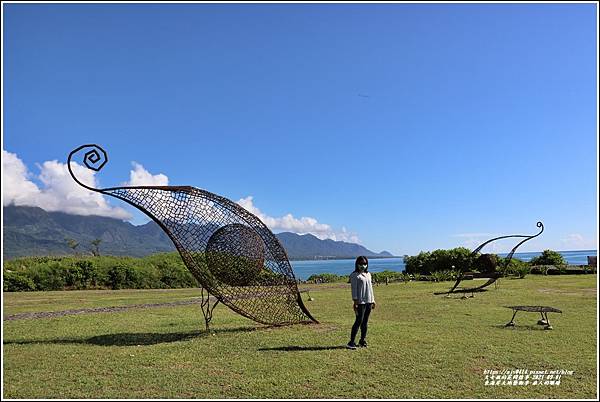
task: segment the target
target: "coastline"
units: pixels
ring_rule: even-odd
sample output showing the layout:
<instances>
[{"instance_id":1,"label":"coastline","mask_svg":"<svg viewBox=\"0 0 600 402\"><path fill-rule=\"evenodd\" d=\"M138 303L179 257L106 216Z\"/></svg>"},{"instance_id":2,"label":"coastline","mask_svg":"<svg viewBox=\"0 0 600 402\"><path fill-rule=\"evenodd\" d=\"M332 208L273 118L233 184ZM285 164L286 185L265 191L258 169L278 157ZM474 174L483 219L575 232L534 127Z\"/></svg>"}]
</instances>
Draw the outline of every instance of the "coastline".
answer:
<instances>
[{"instance_id":1,"label":"coastline","mask_svg":"<svg viewBox=\"0 0 600 402\"><path fill-rule=\"evenodd\" d=\"M347 260L355 259L358 256L315 256L315 258L310 258L289 257L288 255L289 261L300 262L328 261ZM571 253L579 253L590 252L590 255L597 255L597 250L593 249L584 249L582 250L554 250L557 252L562 254ZM406 255L376 256L367 256L368 260L377 259L391 259L402 258L412 255L404 254ZM515 255L532 254L541 254L541 251L525 251L523 252L515 253ZM500 256L504 256L508 255L508 252L501 253L495 253ZM428 251L420 251L423 252L431 252L435 250L430 250Z\"/></svg>"},{"instance_id":2,"label":"coastline","mask_svg":"<svg viewBox=\"0 0 600 402\"><path fill-rule=\"evenodd\" d=\"M355 257L345 259L301 260L295 260L289 259L297 279L305 280L312 275L316 275L328 273L340 275L349 274L353 269L354 261ZM369 270L373 273L385 271L404 272L405 266L403 257L394 257L378 258L368 257L370 262ZM597 255L597 250L569 250L558 252L563 255L568 265L578 266L587 264L587 256ZM532 258L543 253L540 251L535 252L529 252L515 253L514 258L524 261L528 261ZM500 257L509 253L499 253Z\"/></svg>"}]
</instances>

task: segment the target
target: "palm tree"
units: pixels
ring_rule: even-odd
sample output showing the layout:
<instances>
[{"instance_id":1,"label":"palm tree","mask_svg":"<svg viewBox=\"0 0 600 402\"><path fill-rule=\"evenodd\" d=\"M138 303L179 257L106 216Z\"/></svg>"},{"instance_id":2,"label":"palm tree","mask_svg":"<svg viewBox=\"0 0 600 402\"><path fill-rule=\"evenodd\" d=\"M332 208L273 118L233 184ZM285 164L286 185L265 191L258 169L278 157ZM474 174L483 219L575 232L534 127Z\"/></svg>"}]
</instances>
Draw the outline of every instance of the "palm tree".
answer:
<instances>
[{"instance_id":1,"label":"palm tree","mask_svg":"<svg viewBox=\"0 0 600 402\"><path fill-rule=\"evenodd\" d=\"M77 254L76 248L81 244L74 239L70 238L66 238L67 245L71 248L72 248L74 253Z\"/></svg>"},{"instance_id":2,"label":"palm tree","mask_svg":"<svg viewBox=\"0 0 600 402\"><path fill-rule=\"evenodd\" d=\"M96 256L100 256L99 250L99 246L103 239L97 238L93 240L92 239L91 243L93 247L92 252L93 255Z\"/></svg>"}]
</instances>

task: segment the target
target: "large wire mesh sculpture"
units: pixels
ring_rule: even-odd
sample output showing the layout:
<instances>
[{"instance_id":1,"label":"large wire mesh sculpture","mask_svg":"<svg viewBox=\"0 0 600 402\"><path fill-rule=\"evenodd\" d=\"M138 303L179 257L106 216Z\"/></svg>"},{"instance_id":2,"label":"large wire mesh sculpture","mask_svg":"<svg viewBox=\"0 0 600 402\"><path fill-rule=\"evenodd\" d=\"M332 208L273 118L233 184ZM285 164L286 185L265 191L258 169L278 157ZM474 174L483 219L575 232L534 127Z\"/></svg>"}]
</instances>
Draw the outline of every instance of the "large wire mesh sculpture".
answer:
<instances>
[{"instance_id":1,"label":"large wire mesh sculpture","mask_svg":"<svg viewBox=\"0 0 600 402\"><path fill-rule=\"evenodd\" d=\"M436 292L435 295L447 295L459 293L465 294L485 291L485 288L495 283L502 276L502 272L505 272L512 259L515 252L522 244L540 235L544 229L543 223L538 221L536 225L540 230L536 235L510 235L497 237L486 241L476 248L472 252L467 260L469 262L466 266L462 267L455 283L449 291L443 292ZM525 238L514 246L506 257L502 261L503 266L498 269L495 261L490 254L482 254L478 256L479 252L487 245L495 241L508 238ZM472 271L474 267L478 268L479 272L474 274L473 277L484 278L489 278L486 282L478 286L467 288L458 288L459 284L465 279L466 273Z\"/></svg>"},{"instance_id":2,"label":"large wire mesh sculpture","mask_svg":"<svg viewBox=\"0 0 600 402\"><path fill-rule=\"evenodd\" d=\"M269 325L281 325L316 322L303 303L291 265L284 249L276 237L261 220L237 204L221 196L190 186L138 186L103 188L97 189L82 183L73 172L71 165L73 155L83 153L83 164L88 168L98 172L109 161L106 151L96 144L86 144L75 149L69 154L67 165L72 178L81 186L89 190L120 199L139 209L157 223L173 242L184 263L202 287L201 306L207 330L212 317L212 313L217 304L221 302L236 312L257 322Z\"/></svg>"}]
</instances>

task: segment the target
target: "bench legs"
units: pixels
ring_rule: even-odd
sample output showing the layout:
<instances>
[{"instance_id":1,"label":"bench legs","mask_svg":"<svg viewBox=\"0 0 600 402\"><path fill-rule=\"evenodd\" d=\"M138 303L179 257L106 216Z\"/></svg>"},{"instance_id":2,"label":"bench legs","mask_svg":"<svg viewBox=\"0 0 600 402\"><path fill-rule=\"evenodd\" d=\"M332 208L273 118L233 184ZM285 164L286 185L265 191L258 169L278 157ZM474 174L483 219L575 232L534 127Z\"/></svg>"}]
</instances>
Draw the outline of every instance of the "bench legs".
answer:
<instances>
[{"instance_id":1,"label":"bench legs","mask_svg":"<svg viewBox=\"0 0 600 402\"><path fill-rule=\"evenodd\" d=\"M538 325L542 325L544 326L544 330L552 330L553 328L550 323L547 314L547 312L540 312L541 316L541 318L537 323ZM519 310L514 310L513 317L512 315L511 321L506 324L505 323L505 327L514 327L515 325L514 319L518 311Z\"/></svg>"},{"instance_id":2,"label":"bench legs","mask_svg":"<svg viewBox=\"0 0 600 402\"><path fill-rule=\"evenodd\" d=\"M544 315L546 324L545 325L544 329L547 330L552 330L553 328L550 323L547 314L547 312L545 312Z\"/></svg>"},{"instance_id":3,"label":"bench legs","mask_svg":"<svg viewBox=\"0 0 600 402\"><path fill-rule=\"evenodd\" d=\"M541 319L536 323L539 325L548 325L547 318L544 317L544 313L542 312L540 312L541 316Z\"/></svg>"}]
</instances>

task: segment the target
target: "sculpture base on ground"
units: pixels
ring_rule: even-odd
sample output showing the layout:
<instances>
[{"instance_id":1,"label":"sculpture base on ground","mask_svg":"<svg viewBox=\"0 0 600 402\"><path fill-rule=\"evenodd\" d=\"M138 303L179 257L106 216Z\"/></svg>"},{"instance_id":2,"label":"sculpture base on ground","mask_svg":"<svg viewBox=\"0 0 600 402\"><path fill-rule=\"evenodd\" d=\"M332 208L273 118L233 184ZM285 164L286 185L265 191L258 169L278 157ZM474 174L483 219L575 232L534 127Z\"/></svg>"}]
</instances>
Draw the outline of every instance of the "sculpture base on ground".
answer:
<instances>
[{"instance_id":1,"label":"sculpture base on ground","mask_svg":"<svg viewBox=\"0 0 600 402\"><path fill-rule=\"evenodd\" d=\"M212 319L212 314L214 309L220 301L216 298L215 301L211 306L210 298L211 298L210 294L207 290L205 296L205 289L201 287L201 309L204 317L205 323L205 328L207 332L209 331L210 323Z\"/></svg>"}]
</instances>

